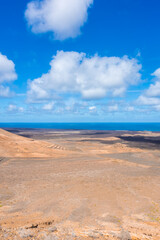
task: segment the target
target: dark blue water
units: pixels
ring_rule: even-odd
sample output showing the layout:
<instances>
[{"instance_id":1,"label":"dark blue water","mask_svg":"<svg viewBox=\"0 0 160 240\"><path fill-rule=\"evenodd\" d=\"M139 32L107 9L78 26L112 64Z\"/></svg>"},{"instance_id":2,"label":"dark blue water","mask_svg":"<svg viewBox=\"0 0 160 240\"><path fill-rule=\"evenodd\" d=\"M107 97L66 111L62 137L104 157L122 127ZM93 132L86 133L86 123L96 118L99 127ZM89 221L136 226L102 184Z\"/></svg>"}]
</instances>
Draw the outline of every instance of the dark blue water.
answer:
<instances>
[{"instance_id":1,"label":"dark blue water","mask_svg":"<svg viewBox=\"0 0 160 240\"><path fill-rule=\"evenodd\" d=\"M56 129L75 130L120 130L139 131L160 131L160 123L0 123L0 128L33 128Z\"/></svg>"}]
</instances>

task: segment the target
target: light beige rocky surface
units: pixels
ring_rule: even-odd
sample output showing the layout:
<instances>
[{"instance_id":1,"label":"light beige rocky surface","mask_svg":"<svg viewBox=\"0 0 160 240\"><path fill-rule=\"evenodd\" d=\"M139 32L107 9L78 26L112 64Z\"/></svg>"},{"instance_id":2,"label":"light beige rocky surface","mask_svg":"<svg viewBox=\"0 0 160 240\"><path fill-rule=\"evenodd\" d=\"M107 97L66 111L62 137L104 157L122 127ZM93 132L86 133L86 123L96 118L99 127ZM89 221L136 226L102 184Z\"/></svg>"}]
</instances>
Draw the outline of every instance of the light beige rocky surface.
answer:
<instances>
[{"instance_id":1,"label":"light beige rocky surface","mask_svg":"<svg viewBox=\"0 0 160 240\"><path fill-rule=\"evenodd\" d=\"M69 132L63 131L18 131L19 135L26 135L33 138L28 138L4 131L0 129L0 239L13 240L28 239L47 240L62 239L66 240L79 239L151 239L156 240L160 239L160 158L159 139L156 143L154 138L160 137L160 134L144 133L136 133L102 134L94 132L76 131ZM137 136L142 137L137 141Z\"/></svg>"}]
</instances>

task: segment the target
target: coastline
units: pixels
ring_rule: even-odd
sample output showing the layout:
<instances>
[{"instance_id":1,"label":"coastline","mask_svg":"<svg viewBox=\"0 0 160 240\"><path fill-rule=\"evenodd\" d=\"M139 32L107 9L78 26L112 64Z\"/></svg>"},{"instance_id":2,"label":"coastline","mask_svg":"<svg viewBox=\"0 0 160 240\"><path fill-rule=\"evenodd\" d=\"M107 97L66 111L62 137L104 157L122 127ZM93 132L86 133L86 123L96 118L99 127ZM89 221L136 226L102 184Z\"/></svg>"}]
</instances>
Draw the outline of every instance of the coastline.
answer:
<instances>
[{"instance_id":1,"label":"coastline","mask_svg":"<svg viewBox=\"0 0 160 240\"><path fill-rule=\"evenodd\" d=\"M160 132L160 123L158 122L153 122L155 123L149 122L136 122L116 122L112 123L108 122L83 122L77 123L79 122L71 123L64 123L66 122L58 123L50 123L52 122L44 123L20 123L16 122L14 123L0 123L0 128L18 128L35 129L33 128L40 129L46 129L65 130L88 130L103 131L108 130L113 131L117 130L118 131L147 131Z\"/></svg>"}]
</instances>

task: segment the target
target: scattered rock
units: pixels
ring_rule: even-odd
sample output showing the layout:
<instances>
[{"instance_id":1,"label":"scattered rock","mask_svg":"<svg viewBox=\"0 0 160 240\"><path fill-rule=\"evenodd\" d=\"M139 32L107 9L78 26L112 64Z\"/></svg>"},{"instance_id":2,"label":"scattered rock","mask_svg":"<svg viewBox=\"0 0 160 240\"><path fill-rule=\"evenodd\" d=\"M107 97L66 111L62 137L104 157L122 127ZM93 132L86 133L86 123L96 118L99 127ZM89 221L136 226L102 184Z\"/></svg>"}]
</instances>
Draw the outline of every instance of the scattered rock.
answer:
<instances>
[{"instance_id":1,"label":"scattered rock","mask_svg":"<svg viewBox=\"0 0 160 240\"><path fill-rule=\"evenodd\" d=\"M31 230L23 229L19 229L18 233L21 238L28 238L28 237L32 238L33 236L33 234Z\"/></svg>"},{"instance_id":2,"label":"scattered rock","mask_svg":"<svg viewBox=\"0 0 160 240\"><path fill-rule=\"evenodd\" d=\"M4 235L4 239L7 239L9 235L6 233Z\"/></svg>"},{"instance_id":3,"label":"scattered rock","mask_svg":"<svg viewBox=\"0 0 160 240\"><path fill-rule=\"evenodd\" d=\"M51 234L53 235L45 235L43 239L44 240L59 240L59 238L55 235Z\"/></svg>"},{"instance_id":4,"label":"scattered rock","mask_svg":"<svg viewBox=\"0 0 160 240\"><path fill-rule=\"evenodd\" d=\"M55 227L51 227L47 230L50 232L56 232L57 230L57 228Z\"/></svg>"},{"instance_id":5,"label":"scattered rock","mask_svg":"<svg viewBox=\"0 0 160 240\"><path fill-rule=\"evenodd\" d=\"M77 236L73 231L71 235L73 236L71 237L76 237Z\"/></svg>"},{"instance_id":6,"label":"scattered rock","mask_svg":"<svg viewBox=\"0 0 160 240\"><path fill-rule=\"evenodd\" d=\"M48 221L43 224L47 225L52 225L54 221L55 220L51 221Z\"/></svg>"},{"instance_id":7,"label":"scattered rock","mask_svg":"<svg viewBox=\"0 0 160 240\"><path fill-rule=\"evenodd\" d=\"M95 231L90 231L88 234L89 237L95 239L99 237L99 232Z\"/></svg>"},{"instance_id":8,"label":"scattered rock","mask_svg":"<svg viewBox=\"0 0 160 240\"><path fill-rule=\"evenodd\" d=\"M131 237L129 232L127 231L122 230L118 238L121 240L131 240Z\"/></svg>"},{"instance_id":9,"label":"scattered rock","mask_svg":"<svg viewBox=\"0 0 160 240\"><path fill-rule=\"evenodd\" d=\"M38 224L32 224L30 228L38 228Z\"/></svg>"},{"instance_id":10,"label":"scattered rock","mask_svg":"<svg viewBox=\"0 0 160 240\"><path fill-rule=\"evenodd\" d=\"M31 229L38 228L38 224L30 224L26 226L25 225L25 229Z\"/></svg>"}]
</instances>

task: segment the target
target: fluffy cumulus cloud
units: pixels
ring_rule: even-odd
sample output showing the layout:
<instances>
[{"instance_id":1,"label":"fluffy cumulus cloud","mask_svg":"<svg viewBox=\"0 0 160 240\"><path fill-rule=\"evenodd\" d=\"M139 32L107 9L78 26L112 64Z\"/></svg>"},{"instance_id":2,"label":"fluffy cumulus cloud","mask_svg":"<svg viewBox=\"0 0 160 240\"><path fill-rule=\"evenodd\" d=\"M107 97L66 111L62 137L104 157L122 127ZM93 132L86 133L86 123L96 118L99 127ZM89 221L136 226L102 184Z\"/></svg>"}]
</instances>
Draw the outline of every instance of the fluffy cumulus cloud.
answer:
<instances>
[{"instance_id":1,"label":"fluffy cumulus cloud","mask_svg":"<svg viewBox=\"0 0 160 240\"><path fill-rule=\"evenodd\" d=\"M137 102L142 105L151 106L156 110L160 111L160 68L158 68L152 75L154 78L154 83L152 84L150 84L149 88L143 92L143 94L138 98Z\"/></svg>"},{"instance_id":2,"label":"fluffy cumulus cloud","mask_svg":"<svg viewBox=\"0 0 160 240\"><path fill-rule=\"evenodd\" d=\"M153 77L154 75L155 81L154 83L150 85L149 89L145 92L145 95L149 97L160 97L160 68L158 68L152 75Z\"/></svg>"},{"instance_id":3,"label":"fluffy cumulus cloud","mask_svg":"<svg viewBox=\"0 0 160 240\"><path fill-rule=\"evenodd\" d=\"M86 21L87 19L87 12L88 8L92 5L93 1L94 0L39 0L35 0L28 3L27 8L25 12L25 16L29 25L34 33L38 33L53 32L56 39L58 39L62 40L68 38L73 38L77 36L80 32L80 29Z\"/></svg>"},{"instance_id":4,"label":"fluffy cumulus cloud","mask_svg":"<svg viewBox=\"0 0 160 240\"><path fill-rule=\"evenodd\" d=\"M12 61L7 58L7 56L3 55L0 53L0 96L3 97L7 97L11 95L11 94L10 90L8 86L6 86L6 84L17 79L17 75L15 71L15 65Z\"/></svg>"},{"instance_id":5,"label":"fluffy cumulus cloud","mask_svg":"<svg viewBox=\"0 0 160 240\"><path fill-rule=\"evenodd\" d=\"M48 73L44 74L39 78L29 81L28 86L28 101L34 102L53 98L59 94L67 93L76 94L80 94L83 99L97 99L104 98L107 94L111 94L114 96L121 96L126 90L129 85L137 84L141 78L140 69L141 71L141 66L135 58L131 59L126 56L121 58L117 57L101 57L97 55L91 57L87 57L85 53L72 52L68 52L58 51L57 54L50 63L50 69Z\"/></svg>"},{"instance_id":6,"label":"fluffy cumulus cloud","mask_svg":"<svg viewBox=\"0 0 160 240\"><path fill-rule=\"evenodd\" d=\"M3 56L0 52L0 84L4 82L7 82L12 81L17 79L17 75L15 71L15 64L4 55Z\"/></svg>"}]
</instances>

